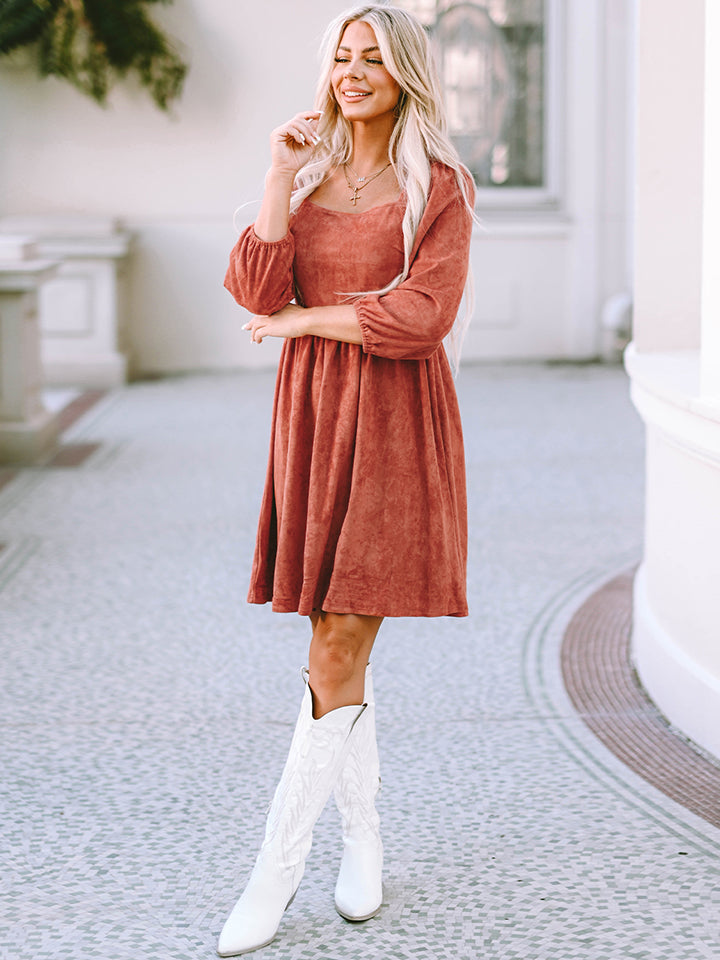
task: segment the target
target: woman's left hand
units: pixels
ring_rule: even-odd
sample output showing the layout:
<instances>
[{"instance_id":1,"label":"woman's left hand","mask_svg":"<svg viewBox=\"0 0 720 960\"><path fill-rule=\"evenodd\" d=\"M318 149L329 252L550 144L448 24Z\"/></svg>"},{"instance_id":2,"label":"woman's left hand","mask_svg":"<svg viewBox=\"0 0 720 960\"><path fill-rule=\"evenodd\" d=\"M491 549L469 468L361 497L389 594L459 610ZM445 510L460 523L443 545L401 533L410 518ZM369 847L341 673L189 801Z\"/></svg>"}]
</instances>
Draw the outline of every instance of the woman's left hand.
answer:
<instances>
[{"instance_id":1,"label":"woman's left hand","mask_svg":"<svg viewBox=\"0 0 720 960\"><path fill-rule=\"evenodd\" d=\"M295 304L289 304L273 315L256 315L247 323L243 325L243 329L248 330L251 335L251 340L256 343L261 343L265 336L288 338L296 338L306 334L302 321L306 309Z\"/></svg>"}]
</instances>

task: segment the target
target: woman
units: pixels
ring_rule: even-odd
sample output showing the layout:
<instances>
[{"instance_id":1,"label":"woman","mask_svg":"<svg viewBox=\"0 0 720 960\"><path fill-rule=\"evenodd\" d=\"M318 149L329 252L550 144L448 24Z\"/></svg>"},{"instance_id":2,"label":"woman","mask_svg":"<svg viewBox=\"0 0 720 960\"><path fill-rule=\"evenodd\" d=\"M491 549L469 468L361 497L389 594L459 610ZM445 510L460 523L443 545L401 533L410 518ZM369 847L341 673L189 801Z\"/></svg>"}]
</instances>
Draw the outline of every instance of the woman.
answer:
<instances>
[{"instance_id":1,"label":"woman","mask_svg":"<svg viewBox=\"0 0 720 960\"><path fill-rule=\"evenodd\" d=\"M271 942L301 879L315 823L333 789L342 816L344 849L334 897L338 913L359 922L377 914L382 902L382 846L374 801L379 782L369 655L384 616L465 616L466 512L462 434L452 378L442 342L453 326L466 282L472 219L472 181L446 136L438 86L424 29L415 18L397 7L368 5L339 17L328 30L315 110L300 114L271 133L272 161L257 222L242 234L232 253L225 284L238 302L256 315L244 326L258 345L267 335L285 338L277 379L270 455L248 600L309 616L312 628L305 693L287 761L269 813L264 842L246 888L220 934L220 956L243 954Z\"/></svg>"}]
</instances>

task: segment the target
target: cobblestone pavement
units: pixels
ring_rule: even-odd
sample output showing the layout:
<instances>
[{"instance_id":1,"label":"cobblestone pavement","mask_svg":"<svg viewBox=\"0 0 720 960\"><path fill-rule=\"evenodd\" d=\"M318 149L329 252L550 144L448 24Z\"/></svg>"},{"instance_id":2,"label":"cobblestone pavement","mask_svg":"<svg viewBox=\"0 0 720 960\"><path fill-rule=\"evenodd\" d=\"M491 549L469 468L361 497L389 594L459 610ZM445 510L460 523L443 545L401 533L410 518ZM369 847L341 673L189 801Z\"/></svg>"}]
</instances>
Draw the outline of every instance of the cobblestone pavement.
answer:
<instances>
[{"instance_id":1,"label":"cobblestone pavement","mask_svg":"<svg viewBox=\"0 0 720 960\"><path fill-rule=\"evenodd\" d=\"M80 466L23 471L0 492L1 803L0 957L10 960L191 960L213 957L216 936L254 860L269 799L283 763L299 700L309 629L302 619L245 604L244 597L266 455L273 376L265 372L240 375L190 376L136 384L106 396L69 429L66 440L97 446ZM561 684L558 651L564 627L584 599L601 584L640 560L642 531L642 428L630 405L625 377L617 368L558 366L465 367L458 382L465 422L470 486L470 618L385 621L374 657L383 789L379 802L386 848L385 908L368 924L348 925L333 910L332 891L340 854L338 814L330 805L318 825L305 879L275 942L256 955L271 960L362 958L366 960L690 960L720 957L719 831L654 790L609 754L575 715Z\"/></svg>"}]
</instances>

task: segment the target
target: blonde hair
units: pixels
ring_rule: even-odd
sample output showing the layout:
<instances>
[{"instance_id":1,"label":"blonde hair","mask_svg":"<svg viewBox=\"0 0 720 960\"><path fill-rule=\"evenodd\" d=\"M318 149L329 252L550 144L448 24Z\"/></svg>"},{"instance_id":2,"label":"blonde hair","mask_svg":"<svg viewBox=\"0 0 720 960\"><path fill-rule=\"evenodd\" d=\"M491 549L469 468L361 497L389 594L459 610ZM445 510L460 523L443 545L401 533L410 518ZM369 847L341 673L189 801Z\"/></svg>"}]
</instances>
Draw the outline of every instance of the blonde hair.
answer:
<instances>
[{"instance_id":1,"label":"blonde hair","mask_svg":"<svg viewBox=\"0 0 720 960\"><path fill-rule=\"evenodd\" d=\"M390 292L406 279L410 268L410 256L421 219L427 204L431 178L431 161L441 162L454 171L460 192L474 220L475 216L468 188L469 174L448 136L440 86L427 34L419 20L404 9L388 5L367 4L341 14L327 28L321 48L322 71L317 86L315 109L323 112L318 131L321 141L310 161L297 174L291 207L291 213L328 177L332 170L351 159L353 146L351 125L344 117L332 90L332 75L339 44L347 25L358 20L367 23L374 31L384 66L400 87L401 91L396 110L398 115L389 144L388 156L400 186L406 196L406 207L402 225L404 245L404 263L402 271L382 289L351 294L357 296L370 293L382 295ZM472 279L469 271L465 292L465 310L462 320L456 319L451 336L452 361L457 369L462 341L472 312Z\"/></svg>"}]
</instances>

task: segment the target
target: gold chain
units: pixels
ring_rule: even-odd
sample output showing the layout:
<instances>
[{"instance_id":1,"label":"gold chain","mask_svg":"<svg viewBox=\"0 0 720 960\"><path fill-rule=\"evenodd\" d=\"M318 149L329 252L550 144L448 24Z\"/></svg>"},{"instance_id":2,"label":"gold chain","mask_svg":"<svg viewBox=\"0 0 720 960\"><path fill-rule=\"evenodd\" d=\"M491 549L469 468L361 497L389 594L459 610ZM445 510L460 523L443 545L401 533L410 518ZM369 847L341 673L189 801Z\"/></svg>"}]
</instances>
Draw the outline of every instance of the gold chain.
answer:
<instances>
[{"instance_id":1,"label":"gold chain","mask_svg":"<svg viewBox=\"0 0 720 960\"><path fill-rule=\"evenodd\" d=\"M344 175L348 186L353 192L352 196L349 198L351 203L355 206L359 198L358 193L370 183L381 175L387 169L392 165L389 161L381 170L369 177L358 177L354 170L350 167L351 170L359 182L353 185L348 175L348 163L343 164Z\"/></svg>"}]
</instances>

